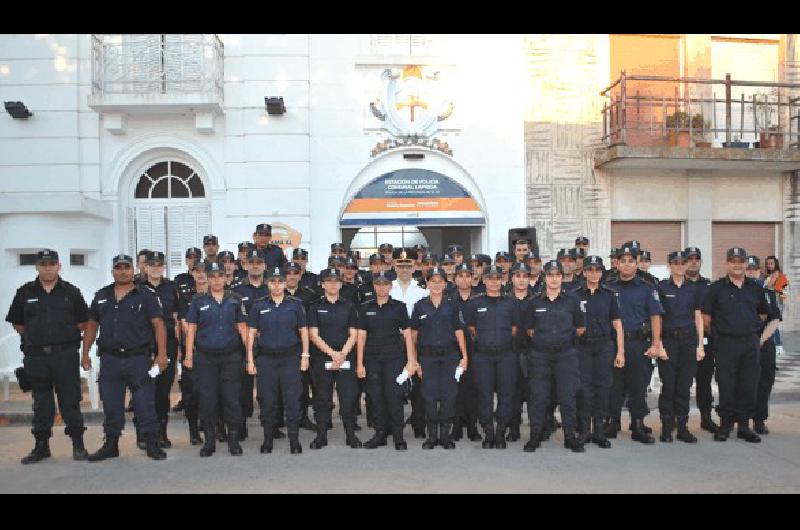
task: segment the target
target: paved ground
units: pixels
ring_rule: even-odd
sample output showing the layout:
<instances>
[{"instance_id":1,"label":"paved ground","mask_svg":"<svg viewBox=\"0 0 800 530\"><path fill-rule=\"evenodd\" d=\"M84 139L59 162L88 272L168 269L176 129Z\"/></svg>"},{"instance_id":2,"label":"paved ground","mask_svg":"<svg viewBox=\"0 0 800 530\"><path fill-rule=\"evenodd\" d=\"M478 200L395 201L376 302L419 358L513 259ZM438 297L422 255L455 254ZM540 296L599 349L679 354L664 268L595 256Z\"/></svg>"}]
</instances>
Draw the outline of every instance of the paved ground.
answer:
<instances>
[{"instance_id":1,"label":"paved ground","mask_svg":"<svg viewBox=\"0 0 800 530\"><path fill-rule=\"evenodd\" d=\"M255 423L250 427L254 435L243 444L245 455L232 458L223 443L214 458L200 459L197 448L189 445L186 423L176 414L169 433L174 445L166 462L153 462L135 447L131 426L120 441L123 457L102 463L72 462L69 441L59 427L51 445L55 457L34 466L21 466L18 460L32 448L29 426L19 424L30 409L29 395L14 395L13 402L0 405L0 419L13 420L10 426L0 428L0 493L63 492L231 492L287 493L292 492L336 492L359 493L407 492L424 493L459 492L517 492L756 493L800 493L800 400L799 353L788 353L782 358L769 423L771 433L758 445L732 439L725 443L712 442L710 434L699 431L699 419L695 410L689 425L701 440L695 447L679 442L646 446L631 441L626 431L609 451L590 446L585 454L575 455L563 448L560 433L534 454L523 453L522 442L510 444L507 450L482 450L479 443L460 441L455 451L424 451L406 428L409 450L403 454L390 448L352 450L344 446L341 424L337 421L328 447L318 452L307 449L314 434L302 431L303 455L289 455L287 440L278 440L271 456L258 454L261 436ZM87 448L94 450L102 444L102 431L95 415L86 436ZM800 351L800 335L787 337L790 352ZM648 419L651 426L657 423L656 413ZM372 432L360 431L364 441ZM653 407L656 395L651 393L650 402ZM523 427L523 442L528 428Z\"/></svg>"}]
</instances>

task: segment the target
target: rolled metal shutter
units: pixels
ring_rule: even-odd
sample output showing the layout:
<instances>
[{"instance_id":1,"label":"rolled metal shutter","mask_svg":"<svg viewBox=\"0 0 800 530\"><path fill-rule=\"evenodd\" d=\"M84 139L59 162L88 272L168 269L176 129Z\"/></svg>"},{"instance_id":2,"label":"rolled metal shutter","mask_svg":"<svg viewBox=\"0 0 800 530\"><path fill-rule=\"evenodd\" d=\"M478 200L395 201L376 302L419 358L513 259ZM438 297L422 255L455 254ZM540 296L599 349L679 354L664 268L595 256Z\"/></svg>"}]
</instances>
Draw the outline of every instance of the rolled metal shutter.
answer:
<instances>
[{"instance_id":1,"label":"rolled metal shutter","mask_svg":"<svg viewBox=\"0 0 800 530\"><path fill-rule=\"evenodd\" d=\"M712 260L713 280L726 274L726 254L728 249L735 246L743 247L748 253L759 257L763 270L765 256L776 255L775 223L765 222L761 223L713 222L712 227L712 243L713 249Z\"/></svg>"}]
</instances>

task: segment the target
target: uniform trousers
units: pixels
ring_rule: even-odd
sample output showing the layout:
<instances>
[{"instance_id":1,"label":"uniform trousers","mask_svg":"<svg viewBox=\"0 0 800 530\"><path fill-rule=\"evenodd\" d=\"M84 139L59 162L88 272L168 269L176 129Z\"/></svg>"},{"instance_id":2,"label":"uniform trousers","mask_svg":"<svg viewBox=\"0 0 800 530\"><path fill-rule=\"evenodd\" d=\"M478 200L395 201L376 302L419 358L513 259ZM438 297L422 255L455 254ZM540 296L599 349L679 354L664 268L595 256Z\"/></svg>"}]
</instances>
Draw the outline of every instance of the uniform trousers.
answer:
<instances>
[{"instance_id":1,"label":"uniform trousers","mask_svg":"<svg viewBox=\"0 0 800 530\"><path fill-rule=\"evenodd\" d=\"M565 433L574 433L576 428L576 397L581 381L578 353L574 346L570 345L558 352L550 352L533 347L528 353L529 409L529 420L532 432L543 432L545 425L547 408L551 398L551 378L555 377L557 401L560 407L562 426Z\"/></svg>"},{"instance_id":2,"label":"uniform trousers","mask_svg":"<svg viewBox=\"0 0 800 530\"><path fill-rule=\"evenodd\" d=\"M124 403L126 388L130 388L132 395L133 406L139 432L145 435L158 432L158 425L155 407L155 383L148 373L152 365L151 357L145 353L138 355L123 357L106 353L100 357L99 389L105 415L104 426L104 431L107 437L119 437L125 425L125 407Z\"/></svg>"},{"instance_id":3,"label":"uniform trousers","mask_svg":"<svg viewBox=\"0 0 800 530\"><path fill-rule=\"evenodd\" d=\"M719 405L717 410L720 417L741 422L746 422L755 415L756 399L760 374L759 354L760 348L758 335L753 334L744 336L733 336L719 335L715 337L716 369L716 375L719 391Z\"/></svg>"},{"instance_id":4,"label":"uniform trousers","mask_svg":"<svg viewBox=\"0 0 800 530\"><path fill-rule=\"evenodd\" d=\"M76 347L68 348L50 353L29 353L24 356L23 364L32 386L33 402L33 410L32 433L37 440L51 438L56 410L55 397L57 397L59 410L66 425L65 434L69 436L81 435L85 430L80 404L82 396L79 368L80 364L80 355Z\"/></svg>"},{"instance_id":5,"label":"uniform trousers","mask_svg":"<svg viewBox=\"0 0 800 530\"><path fill-rule=\"evenodd\" d=\"M690 390L697 371L697 359L696 361L698 339L695 328L690 328L676 334L670 330L663 330L662 341L667 354L668 360L657 359L660 380L662 385L658 403L660 417L685 417L689 415L690 403Z\"/></svg>"}]
</instances>

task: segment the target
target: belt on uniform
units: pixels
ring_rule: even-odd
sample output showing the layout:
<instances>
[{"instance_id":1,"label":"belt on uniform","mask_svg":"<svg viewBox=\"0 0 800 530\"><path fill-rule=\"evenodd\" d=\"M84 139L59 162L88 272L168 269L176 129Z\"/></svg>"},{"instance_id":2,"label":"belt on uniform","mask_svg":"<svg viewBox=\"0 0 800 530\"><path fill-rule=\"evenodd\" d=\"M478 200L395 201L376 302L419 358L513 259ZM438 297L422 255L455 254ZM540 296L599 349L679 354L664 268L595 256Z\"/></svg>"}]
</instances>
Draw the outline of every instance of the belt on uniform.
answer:
<instances>
[{"instance_id":1,"label":"belt on uniform","mask_svg":"<svg viewBox=\"0 0 800 530\"><path fill-rule=\"evenodd\" d=\"M511 342L507 344L498 346L476 346L475 348L476 352L481 353L498 353L510 351L512 347Z\"/></svg>"},{"instance_id":2,"label":"belt on uniform","mask_svg":"<svg viewBox=\"0 0 800 530\"><path fill-rule=\"evenodd\" d=\"M631 331L624 331L624 339L634 339L645 340L650 338L650 331L646 329L642 328L643 329L639 329Z\"/></svg>"},{"instance_id":3,"label":"belt on uniform","mask_svg":"<svg viewBox=\"0 0 800 530\"><path fill-rule=\"evenodd\" d=\"M365 352L376 354L385 353L403 353L404 349L404 345L401 343L391 343L393 344L379 345L367 345L365 348Z\"/></svg>"},{"instance_id":4,"label":"belt on uniform","mask_svg":"<svg viewBox=\"0 0 800 530\"><path fill-rule=\"evenodd\" d=\"M442 356L457 352L455 344L445 347L429 347L419 346L419 354L423 356Z\"/></svg>"},{"instance_id":5,"label":"belt on uniform","mask_svg":"<svg viewBox=\"0 0 800 530\"><path fill-rule=\"evenodd\" d=\"M257 349L257 356L276 357L284 357L293 355L297 355L300 353L300 349L299 345L288 348L282 349L276 349L266 348L259 346Z\"/></svg>"},{"instance_id":6,"label":"belt on uniform","mask_svg":"<svg viewBox=\"0 0 800 530\"><path fill-rule=\"evenodd\" d=\"M532 350L539 352L548 353L559 353L570 350L573 346L572 343L565 343L567 344L544 345L540 346L536 345L532 346Z\"/></svg>"},{"instance_id":7,"label":"belt on uniform","mask_svg":"<svg viewBox=\"0 0 800 530\"><path fill-rule=\"evenodd\" d=\"M57 344L42 346L24 346L24 352L26 355L33 354L47 354L77 349L80 345L77 343L61 343Z\"/></svg>"},{"instance_id":8,"label":"belt on uniform","mask_svg":"<svg viewBox=\"0 0 800 530\"><path fill-rule=\"evenodd\" d=\"M207 355L225 355L240 352L241 348L239 344L235 344L235 345L220 349L206 348L198 345L196 348L197 351Z\"/></svg>"},{"instance_id":9,"label":"belt on uniform","mask_svg":"<svg viewBox=\"0 0 800 530\"><path fill-rule=\"evenodd\" d=\"M740 339L752 337L757 337L759 333L753 332L749 333L739 335L727 334L723 334L717 333L714 338L719 338Z\"/></svg>"},{"instance_id":10,"label":"belt on uniform","mask_svg":"<svg viewBox=\"0 0 800 530\"><path fill-rule=\"evenodd\" d=\"M99 355L110 355L116 357L130 357L148 354L150 353L149 345L145 345L134 348L125 348L113 349L99 348L98 351Z\"/></svg>"},{"instance_id":11,"label":"belt on uniform","mask_svg":"<svg viewBox=\"0 0 800 530\"><path fill-rule=\"evenodd\" d=\"M578 343L584 345L597 344L607 342L611 340L611 336L609 335L590 337L584 335L579 337L578 338Z\"/></svg>"},{"instance_id":12,"label":"belt on uniform","mask_svg":"<svg viewBox=\"0 0 800 530\"><path fill-rule=\"evenodd\" d=\"M682 338L687 337L696 336L696 329L693 327L684 327L686 328L666 329L662 330L662 337L678 338Z\"/></svg>"}]
</instances>

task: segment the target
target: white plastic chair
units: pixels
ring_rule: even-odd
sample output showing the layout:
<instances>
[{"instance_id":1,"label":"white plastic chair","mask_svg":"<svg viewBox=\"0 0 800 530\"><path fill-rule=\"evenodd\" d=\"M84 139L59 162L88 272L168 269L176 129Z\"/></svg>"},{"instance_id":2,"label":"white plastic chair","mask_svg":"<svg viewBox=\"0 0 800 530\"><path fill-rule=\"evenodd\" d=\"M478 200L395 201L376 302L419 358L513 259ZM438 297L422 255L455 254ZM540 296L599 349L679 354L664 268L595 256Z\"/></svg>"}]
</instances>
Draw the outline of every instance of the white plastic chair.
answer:
<instances>
[{"instance_id":1,"label":"white plastic chair","mask_svg":"<svg viewBox=\"0 0 800 530\"><path fill-rule=\"evenodd\" d=\"M97 410L99 407L99 390L97 382L99 371L99 366L100 362L97 353L97 347L94 343L89 351L92 365L90 370L86 371L81 368L80 373L81 378L86 379L90 398L91 406L93 410Z\"/></svg>"},{"instance_id":2,"label":"white plastic chair","mask_svg":"<svg viewBox=\"0 0 800 530\"><path fill-rule=\"evenodd\" d=\"M15 369L22 365L23 354L19 349L20 334L14 332L0 338L0 378L3 382L3 401L9 401L10 397L10 384L12 380L16 382Z\"/></svg>"}]
</instances>

